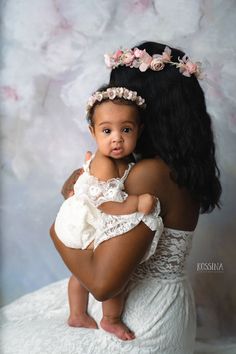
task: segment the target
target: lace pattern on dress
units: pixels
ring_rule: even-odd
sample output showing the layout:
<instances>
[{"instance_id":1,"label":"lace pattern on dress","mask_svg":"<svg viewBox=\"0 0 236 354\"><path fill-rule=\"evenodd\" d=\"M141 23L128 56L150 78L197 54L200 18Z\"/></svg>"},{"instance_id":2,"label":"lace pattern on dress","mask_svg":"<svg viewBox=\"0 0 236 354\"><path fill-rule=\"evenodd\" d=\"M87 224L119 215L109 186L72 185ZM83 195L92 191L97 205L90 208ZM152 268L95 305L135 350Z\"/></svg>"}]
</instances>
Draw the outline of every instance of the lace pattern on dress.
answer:
<instances>
[{"instance_id":1,"label":"lace pattern on dress","mask_svg":"<svg viewBox=\"0 0 236 354\"><path fill-rule=\"evenodd\" d=\"M101 213L100 226L101 230L104 230L102 237L99 238L99 243L95 238L94 247L95 249L98 245L98 244L102 242L109 239L114 236L124 234L132 229L136 226L142 221L153 231L156 231L153 240L149 249L144 257L143 261L148 258L155 253L158 242L163 230L163 224L162 219L160 216L160 203L157 198L157 202L153 212L147 215L142 214L144 213L136 212L131 214L125 215L113 215Z\"/></svg>"},{"instance_id":2,"label":"lace pattern on dress","mask_svg":"<svg viewBox=\"0 0 236 354\"><path fill-rule=\"evenodd\" d=\"M177 279L185 276L185 269L186 261L190 251L192 243L193 232L178 230L171 229L165 228L159 240L157 249L154 255L147 260L147 262L140 264L132 276L131 280L136 280L145 279L148 277L152 277L169 280L173 279Z\"/></svg>"},{"instance_id":3,"label":"lace pattern on dress","mask_svg":"<svg viewBox=\"0 0 236 354\"><path fill-rule=\"evenodd\" d=\"M135 163L129 163L128 167L125 171L122 177L118 178L113 178L107 181L102 181L94 176L90 175L89 168L91 162L93 157L85 163L84 168L84 174L80 176L80 179L78 179L78 185L76 182L74 188L75 196L80 199L83 198L87 198L96 208L100 205L106 202L112 201L117 202L122 202L126 199L128 195L124 190L124 183L130 171L134 164ZM81 183L81 178L86 179L86 183Z\"/></svg>"}]
</instances>

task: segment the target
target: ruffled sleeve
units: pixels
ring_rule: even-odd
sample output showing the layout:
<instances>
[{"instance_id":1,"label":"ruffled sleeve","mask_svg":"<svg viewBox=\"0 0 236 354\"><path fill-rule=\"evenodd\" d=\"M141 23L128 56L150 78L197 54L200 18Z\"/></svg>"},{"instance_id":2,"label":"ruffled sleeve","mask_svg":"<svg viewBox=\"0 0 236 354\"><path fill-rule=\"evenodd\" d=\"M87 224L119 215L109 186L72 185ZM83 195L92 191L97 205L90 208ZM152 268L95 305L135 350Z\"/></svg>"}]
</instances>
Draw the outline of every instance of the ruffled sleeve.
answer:
<instances>
[{"instance_id":1,"label":"ruffled sleeve","mask_svg":"<svg viewBox=\"0 0 236 354\"><path fill-rule=\"evenodd\" d=\"M80 199L83 198L88 199L95 207L99 207L103 203L111 201L116 202L122 202L126 199L128 195L124 191L124 182L133 165L134 164L130 164L124 174L121 178L113 178L107 181L102 181L97 178L89 174L89 169L90 159L84 166L84 172L77 181L74 187L75 195L77 197Z\"/></svg>"}]
</instances>

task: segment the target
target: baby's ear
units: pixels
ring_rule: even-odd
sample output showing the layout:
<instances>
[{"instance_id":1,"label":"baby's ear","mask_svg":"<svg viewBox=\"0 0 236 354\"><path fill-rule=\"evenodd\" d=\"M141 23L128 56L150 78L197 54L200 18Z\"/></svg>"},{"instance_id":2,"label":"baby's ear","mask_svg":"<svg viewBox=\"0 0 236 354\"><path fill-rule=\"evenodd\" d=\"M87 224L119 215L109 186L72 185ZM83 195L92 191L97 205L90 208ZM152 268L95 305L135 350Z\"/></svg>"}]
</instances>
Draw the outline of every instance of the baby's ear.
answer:
<instances>
[{"instance_id":1,"label":"baby's ear","mask_svg":"<svg viewBox=\"0 0 236 354\"><path fill-rule=\"evenodd\" d=\"M89 125L89 129L93 137L95 136L94 127L91 125Z\"/></svg>"}]
</instances>

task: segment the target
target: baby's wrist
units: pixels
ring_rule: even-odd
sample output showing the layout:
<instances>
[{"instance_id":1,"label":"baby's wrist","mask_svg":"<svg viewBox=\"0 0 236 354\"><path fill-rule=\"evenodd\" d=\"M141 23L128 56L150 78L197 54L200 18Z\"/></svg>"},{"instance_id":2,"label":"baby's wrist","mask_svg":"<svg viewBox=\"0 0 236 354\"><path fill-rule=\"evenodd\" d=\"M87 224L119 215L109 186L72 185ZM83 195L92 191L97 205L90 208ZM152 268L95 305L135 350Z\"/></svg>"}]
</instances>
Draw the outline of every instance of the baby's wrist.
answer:
<instances>
[{"instance_id":1,"label":"baby's wrist","mask_svg":"<svg viewBox=\"0 0 236 354\"><path fill-rule=\"evenodd\" d=\"M136 211L139 212L142 206L142 198L141 197L142 195L138 196L137 197L137 202Z\"/></svg>"}]
</instances>

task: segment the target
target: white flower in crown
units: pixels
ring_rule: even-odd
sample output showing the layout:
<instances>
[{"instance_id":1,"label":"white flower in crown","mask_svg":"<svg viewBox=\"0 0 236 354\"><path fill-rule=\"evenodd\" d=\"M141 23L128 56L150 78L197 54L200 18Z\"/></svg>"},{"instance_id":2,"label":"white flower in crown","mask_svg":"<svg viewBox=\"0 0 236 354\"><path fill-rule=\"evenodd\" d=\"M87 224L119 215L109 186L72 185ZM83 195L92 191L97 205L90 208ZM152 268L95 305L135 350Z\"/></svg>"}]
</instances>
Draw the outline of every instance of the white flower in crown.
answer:
<instances>
[{"instance_id":1,"label":"white flower in crown","mask_svg":"<svg viewBox=\"0 0 236 354\"><path fill-rule=\"evenodd\" d=\"M136 99L137 106L138 104L140 106L145 104L145 100L140 96L139 95Z\"/></svg>"},{"instance_id":2,"label":"white flower in crown","mask_svg":"<svg viewBox=\"0 0 236 354\"><path fill-rule=\"evenodd\" d=\"M113 68L114 64L115 64L113 58L108 54L104 54L104 58L106 66L109 68Z\"/></svg>"},{"instance_id":3,"label":"white flower in crown","mask_svg":"<svg viewBox=\"0 0 236 354\"><path fill-rule=\"evenodd\" d=\"M117 96L120 98L124 97L123 96L124 89L121 87L117 87L116 90Z\"/></svg>"},{"instance_id":4,"label":"white flower in crown","mask_svg":"<svg viewBox=\"0 0 236 354\"><path fill-rule=\"evenodd\" d=\"M128 100L130 99L130 91L129 90L125 88L123 93L123 97Z\"/></svg>"},{"instance_id":5,"label":"white flower in crown","mask_svg":"<svg viewBox=\"0 0 236 354\"><path fill-rule=\"evenodd\" d=\"M95 102L96 100L100 102L103 100L103 96L102 92L97 91L94 96L95 96Z\"/></svg>"},{"instance_id":6,"label":"white flower in crown","mask_svg":"<svg viewBox=\"0 0 236 354\"><path fill-rule=\"evenodd\" d=\"M136 101L137 97L137 92L136 91L132 91L132 99L131 97L132 101Z\"/></svg>"},{"instance_id":7,"label":"white flower in crown","mask_svg":"<svg viewBox=\"0 0 236 354\"><path fill-rule=\"evenodd\" d=\"M86 109L88 113L97 101L100 102L105 99L108 99L113 100L117 97L118 98L124 98L124 99L132 101L141 108L146 108L145 101L141 96L138 96L136 91L133 91L123 87L112 87L102 91L97 91L89 98Z\"/></svg>"},{"instance_id":8,"label":"white flower in crown","mask_svg":"<svg viewBox=\"0 0 236 354\"><path fill-rule=\"evenodd\" d=\"M116 89L114 88L108 88L107 90L107 94L108 98L112 100L117 96L116 91Z\"/></svg>"},{"instance_id":9,"label":"white flower in crown","mask_svg":"<svg viewBox=\"0 0 236 354\"><path fill-rule=\"evenodd\" d=\"M96 101L96 99L93 95L89 98L88 102L88 106L92 107Z\"/></svg>"}]
</instances>

